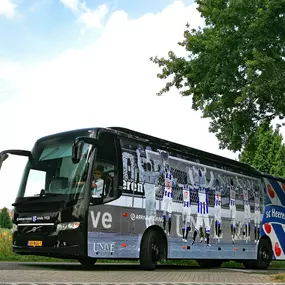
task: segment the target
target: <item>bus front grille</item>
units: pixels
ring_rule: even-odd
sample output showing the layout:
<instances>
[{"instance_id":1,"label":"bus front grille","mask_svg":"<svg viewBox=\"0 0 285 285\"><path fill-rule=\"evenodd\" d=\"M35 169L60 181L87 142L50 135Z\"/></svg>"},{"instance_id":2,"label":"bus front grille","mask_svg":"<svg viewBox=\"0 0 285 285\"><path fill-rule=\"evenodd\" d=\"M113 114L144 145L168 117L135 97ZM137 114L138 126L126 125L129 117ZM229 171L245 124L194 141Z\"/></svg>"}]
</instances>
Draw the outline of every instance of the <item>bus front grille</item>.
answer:
<instances>
[{"instance_id":1,"label":"bus front grille","mask_svg":"<svg viewBox=\"0 0 285 285\"><path fill-rule=\"evenodd\" d=\"M18 226L18 230L19 234L39 234L48 235L54 232L55 232L56 229L55 226L47 225L46 226L42 225L34 225L36 224L29 226Z\"/></svg>"}]
</instances>

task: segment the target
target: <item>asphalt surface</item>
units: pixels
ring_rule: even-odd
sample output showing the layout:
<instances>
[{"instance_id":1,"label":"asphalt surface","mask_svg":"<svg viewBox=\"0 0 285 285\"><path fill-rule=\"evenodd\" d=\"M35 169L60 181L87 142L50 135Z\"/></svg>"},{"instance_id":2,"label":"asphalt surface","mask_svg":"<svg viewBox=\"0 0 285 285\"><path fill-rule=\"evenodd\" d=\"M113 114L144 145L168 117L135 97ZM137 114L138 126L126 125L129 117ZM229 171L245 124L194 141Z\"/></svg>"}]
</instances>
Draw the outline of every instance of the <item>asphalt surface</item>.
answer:
<instances>
[{"instance_id":1,"label":"asphalt surface","mask_svg":"<svg viewBox=\"0 0 285 285\"><path fill-rule=\"evenodd\" d=\"M57 285L72 284L76 285L85 284L103 284L107 285L116 284L122 284L145 285L149 284L156 285L161 284L168 285L175 284L179 285L188 284L267 284L275 284L271 280L270 276L281 272L285 273L285 269L271 269L262 271L256 270L234 269L227 268L211 269L204 269L192 266L159 265L155 271L144 271L140 269L138 264L114 264L98 263L91 269L84 269L80 264L74 263L37 263L31 262L27 263L15 262L0 262L0 284L16 284L27 285L36 284Z\"/></svg>"}]
</instances>

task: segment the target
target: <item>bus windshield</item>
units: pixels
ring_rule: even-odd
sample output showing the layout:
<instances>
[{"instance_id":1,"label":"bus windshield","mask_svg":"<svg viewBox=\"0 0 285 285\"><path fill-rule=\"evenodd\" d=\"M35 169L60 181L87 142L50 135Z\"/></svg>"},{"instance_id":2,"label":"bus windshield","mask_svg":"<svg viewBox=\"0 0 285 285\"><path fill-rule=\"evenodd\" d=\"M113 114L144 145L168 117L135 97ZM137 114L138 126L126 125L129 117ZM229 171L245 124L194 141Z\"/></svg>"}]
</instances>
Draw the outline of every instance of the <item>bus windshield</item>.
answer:
<instances>
[{"instance_id":1,"label":"bus windshield","mask_svg":"<svg viewBox=\"0 0 285 285\"><path fill-rule=\"evenodd\" d=\"M72 151L73 139L60 141L56 140L39 142L36 144L34 154L33 152L34 161L28 161L23 176L20 186L17 198L39 196L55 196L60 195L66 200L82 198L85 187L85 183L87 176L90 156L92 147L86 144L84 145L82 157L79 163L75 164L72 161Z\"/></svg>"}]
</instances>

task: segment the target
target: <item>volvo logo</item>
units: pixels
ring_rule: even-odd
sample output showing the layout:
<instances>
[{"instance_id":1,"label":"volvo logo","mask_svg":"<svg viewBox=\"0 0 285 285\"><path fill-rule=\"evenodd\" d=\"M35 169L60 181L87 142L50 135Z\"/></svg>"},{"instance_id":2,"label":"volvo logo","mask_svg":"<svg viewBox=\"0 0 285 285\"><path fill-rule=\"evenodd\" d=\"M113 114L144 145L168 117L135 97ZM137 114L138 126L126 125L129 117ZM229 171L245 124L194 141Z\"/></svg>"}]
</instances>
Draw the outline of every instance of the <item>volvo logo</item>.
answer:
<instances>
[{"instance_id":1,"label":"volvo logo","mask_svg":"<svg viewBox=\"0 0 285 285\"><path fill-rule=\"evenodd\" d=\"M34 227L30 230L26 232L28 233L33 232L37 232L35 231L43 226L36 226L38 227Z\"/></svg>"}]
</instances>

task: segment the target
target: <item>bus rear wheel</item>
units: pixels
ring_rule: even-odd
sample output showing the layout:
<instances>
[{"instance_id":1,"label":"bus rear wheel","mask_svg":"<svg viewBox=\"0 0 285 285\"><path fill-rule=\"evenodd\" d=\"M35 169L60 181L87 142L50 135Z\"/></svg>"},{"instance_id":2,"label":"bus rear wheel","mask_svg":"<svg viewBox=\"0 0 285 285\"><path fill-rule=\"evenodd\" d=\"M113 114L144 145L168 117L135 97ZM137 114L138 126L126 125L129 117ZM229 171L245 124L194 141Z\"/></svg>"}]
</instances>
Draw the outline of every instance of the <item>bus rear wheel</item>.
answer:
<instances>
[{"instance_id":1,"label":"bus rear wheel","mask_svg":"<svg viewBox=\"0 0 285 285\"><path fill-rule=\"evenodd\" d=\"M269 266L271 262L272 258L272 249L271 245L269 241L265 239L262 239L259 241L257 258L256 260L252 260L244 261L243 263L246 269L267 269Z\"/></svg>"},{"instance_id":2,"label":"bus rear wheel","mask_svg":"<svg viewBox=\"0 0 285 285\"><path fill-rule=\"evenodd\" d=\"M87 268L92 268L95 264L97 260L96 258L86 257L82 258L80 258L77 260L81 263L80 264Z\"/></svg>"},{"instance_id":3,"label":"bus rear wheel","mask_svg":"<svg viewBox=\"0 0 285 285\"><path fill-rule=\"evenodd\" d=\"M153 270L155 269L160 256L160 249L157 234L155 230L150 230L145 233L145 234L142 241L140 252L140 268L144 270Z\"/></svg>"}]
</instances>

